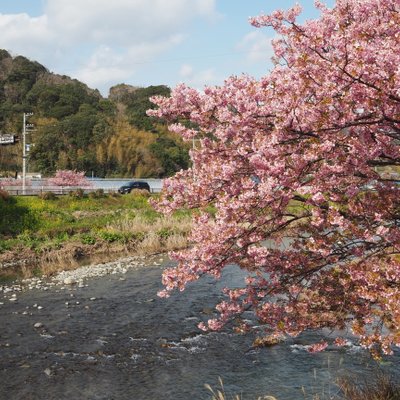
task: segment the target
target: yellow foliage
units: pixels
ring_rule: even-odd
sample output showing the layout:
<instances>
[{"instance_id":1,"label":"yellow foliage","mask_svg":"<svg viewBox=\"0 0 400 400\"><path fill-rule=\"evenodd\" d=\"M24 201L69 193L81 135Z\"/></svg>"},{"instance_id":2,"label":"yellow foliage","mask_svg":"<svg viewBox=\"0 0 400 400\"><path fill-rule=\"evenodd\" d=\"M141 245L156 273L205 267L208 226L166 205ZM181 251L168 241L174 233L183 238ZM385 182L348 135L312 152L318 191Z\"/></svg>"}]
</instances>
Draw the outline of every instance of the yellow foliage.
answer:
<instances>
[{"instance_id":1,"label":"yellow foliage","mask_svg":"<svg viewBox=\"0 0 400 400\"><path fill-rule=\"evenodd\" d=\"M139 130L133 127L124 119L118 119L114 126L114 134L97 147L96 152L97 159L101 162L115 160L126 169L125 174L136 178L144 177L155 176L161 167L159 162L151 153L149 149L150 145L155 142L155 136L150 132Z\"/></svg>"}]
</instances>

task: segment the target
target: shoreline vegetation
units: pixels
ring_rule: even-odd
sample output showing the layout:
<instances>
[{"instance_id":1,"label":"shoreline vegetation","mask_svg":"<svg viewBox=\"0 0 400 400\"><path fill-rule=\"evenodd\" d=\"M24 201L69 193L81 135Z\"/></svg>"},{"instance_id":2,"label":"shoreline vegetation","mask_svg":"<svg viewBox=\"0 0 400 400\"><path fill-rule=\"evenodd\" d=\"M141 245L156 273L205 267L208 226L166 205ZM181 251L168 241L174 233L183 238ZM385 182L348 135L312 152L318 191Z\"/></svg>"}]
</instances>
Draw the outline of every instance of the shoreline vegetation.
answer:
<instances>
[{"instance_id":1,"label":"shoreline vegetation","mask_svg":"<svg viewBox=\"0 0 400 400\"><path fill-rule=\"evenodd\" d=\"M29 196L8 196L6 192L0 193L0 213L2 217L0 223L0 280L4 281L43 275L50 275L63 270L74 269L89 263L109 261L130 255L150 255L181 249L187 246L187 236L191 227L191 217L190 212L183 210L170 216L164 216L156 212L148 202L150 195L147 191L134 190L129 194L122 196L116 193L105 194L101 189L86 196L79 190L68 195L56 196L48 193L43 197Z\"/></svg>"}]
</instances>

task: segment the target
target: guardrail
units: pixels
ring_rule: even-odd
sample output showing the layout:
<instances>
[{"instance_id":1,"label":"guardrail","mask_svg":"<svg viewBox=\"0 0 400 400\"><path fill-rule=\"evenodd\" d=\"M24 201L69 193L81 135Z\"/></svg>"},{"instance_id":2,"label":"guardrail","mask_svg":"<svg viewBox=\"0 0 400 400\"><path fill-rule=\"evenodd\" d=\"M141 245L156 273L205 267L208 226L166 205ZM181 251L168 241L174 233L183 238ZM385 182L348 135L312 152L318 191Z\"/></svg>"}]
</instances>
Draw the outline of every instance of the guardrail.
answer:
<instances>
[{"instance_id":1,"label":"guardrail","mask_svg":"<svg viewBox=\"0 0 400 400\"><path fill-rule=\"evenodd\" d=\"M102 189L104 193L114 193L118 191L118 188L95 188L65 187L59 187L61 186L53 187L27 187L23 191L22 187L18 187L13 186L4 188L10 195L15 196L36 196L46 192L51 192L57 195L66 195L79 189L83 189L84 193L87 194L91 192L95 192ZM161 191L161 189L151 188L151 193L157 193Z\"/></svg>"}]
</instances>

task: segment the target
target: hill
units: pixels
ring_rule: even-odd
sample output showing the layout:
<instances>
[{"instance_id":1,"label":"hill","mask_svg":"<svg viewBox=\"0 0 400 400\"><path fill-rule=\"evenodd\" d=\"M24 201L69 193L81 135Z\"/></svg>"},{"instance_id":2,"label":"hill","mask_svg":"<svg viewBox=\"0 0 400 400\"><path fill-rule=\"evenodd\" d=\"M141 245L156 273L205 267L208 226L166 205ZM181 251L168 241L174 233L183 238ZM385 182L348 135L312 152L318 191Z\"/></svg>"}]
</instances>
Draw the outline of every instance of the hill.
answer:
<instances>
[{"instance_id":1,"label":"hill","mask_svg":"<svg viewBox=\"0 0 400 400\"><path fill-rule=\"evenodd\" d=\"M75 79L53 73L41 64L21 56L12 57L6 50L0 50L0 134L13 133L21 136L23 121L23 113L34 113L29 119L36 129L27 136L30 144L29 161L29 170L51 175L58 169L75 169L102 177L163 177L172 175L175 171L187 168L189 162L188 145L175 135L169 132L165 125L147 116L144 112L152 106L148 97L156 94L169 95L170 89L164 85L145 87L137 87L121 84L110 89L109 97L105 98L96 90ZM13 145L0 145L0 174L4 176L13 175L22 168L22 146L21 141Z\"/></svg>"}]
</instances>

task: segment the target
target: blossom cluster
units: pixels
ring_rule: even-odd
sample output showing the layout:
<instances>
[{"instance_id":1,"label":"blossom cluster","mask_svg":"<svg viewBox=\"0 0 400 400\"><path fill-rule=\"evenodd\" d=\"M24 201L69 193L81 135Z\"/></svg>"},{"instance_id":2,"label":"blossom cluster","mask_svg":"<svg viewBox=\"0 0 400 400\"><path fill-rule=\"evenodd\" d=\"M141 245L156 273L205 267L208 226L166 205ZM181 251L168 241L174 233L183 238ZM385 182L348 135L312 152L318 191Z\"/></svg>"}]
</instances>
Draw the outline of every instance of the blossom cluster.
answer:
<instances>
[{"instance_id":1,"label":"blossom cluster","mask_svg":"<svg viewBox=\"0 0 400 400\"><path fill-rule=\"evenodd\" d=\"M206 87L203 93L181 84L174 89L170 98L154 97L153 102L159 107L148 114L167 119L184 139L198 138L200 143L191 153L192 167L167 180L158 208L166 213L182 207L196 209L190 247L173 255L179 264L164 273L165 294L174 289L183 290L188 283L206 274L219 278L223 269L230 264L238 265L249 274L241 291L226 289L227 299L217 307L221 317L209 321L208 329L220 329L228 320L238 321L243 310L252 310L266 334L294 336L309 328L350 329L370 351L389 353L400 343L400 189L395 179L386 178L385 169L400 166L400 4L397 0L337 0L332 10L317 2L321 16L302 25L296 23L299 7L253 18L251 22L257 27L272 26L280 36L274 43L276 65L270 74L258 80L248 76L230 77L221 87ZM310 347L310 351L323 350L328 343L322 342ZM334 343L343 345L343 338Z\"/></svg>"},{"instance_id":2,"label":"blossom cluster","mask_svg":"<svg viewBox=\"0 0 400 400\"><path fill-rule=\"evenodd\" d=\"M57 170L54 177L48 179L48 181L51 185L60 186L83 187L90 187L91 183L85 176L85 172L81 171L69 170Z\"/></svg>"}]
</instances>

